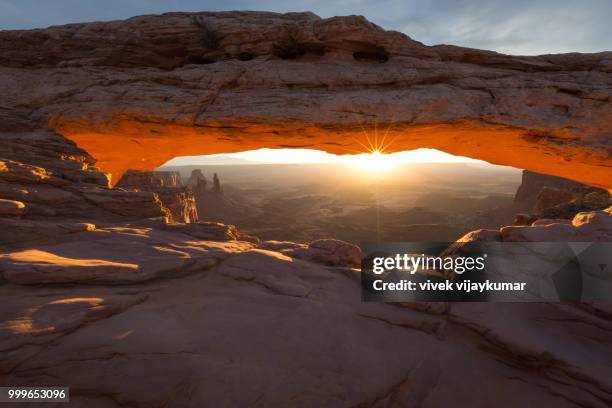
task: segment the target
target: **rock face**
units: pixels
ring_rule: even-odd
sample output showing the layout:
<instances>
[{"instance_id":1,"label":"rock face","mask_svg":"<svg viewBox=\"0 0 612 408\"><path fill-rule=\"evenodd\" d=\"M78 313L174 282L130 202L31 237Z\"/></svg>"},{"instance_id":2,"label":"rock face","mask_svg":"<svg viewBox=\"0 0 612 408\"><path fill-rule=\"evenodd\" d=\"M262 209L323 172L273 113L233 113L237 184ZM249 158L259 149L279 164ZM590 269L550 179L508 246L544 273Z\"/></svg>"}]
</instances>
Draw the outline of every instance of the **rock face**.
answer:
<instances>
[{"instance_id":1,"label":"rock face","mask_svg":"<svg viewBox=\"0 0 612 408\"><path fill-rule=\"evenodd\" d=\"M360 268L361 262L361 251L359 247L336 239L322 239L311 242L307 245L288 242L270 241L266 241L258 247L262 249L277 251L285 255L296 258L331 266L343 266L347 267Z\"/></svg>"},{"instance_id":2,"label":"rock face","mask_svg":"<svg viewBox=\"0 0 612 408\"><path fill-rule=\"evenodd\" d=\"M503 227L499 231L489 230L480 230L469 233L445 250L444 256L465 256L485 252L487 266L479 279L506 282L524 282L529 289L520 294L515 300L522 301L535 301L554 300L561 302L587 303L587 308L596 303L605 303L609 309L609 295L612 291L612 271L609 266L610 255L609 244L612 240L612 207L605 210L579 213L572 220L558 219L540 219L527 226L513 226ZM482 241L494 242L493 244L479 245ZM486 301L487 297L479 297L478 301Z\"/></svg>"},{"instance_id":3,"label":"rock face","mask_svg":"<svg viewBox=\"0 0 612 408\"><path fill-rule=\"evenodd\" d=\"M6 282L24 285L56 283L73 284L109 284L114 285L129 284L167 277L177 277L208 269L216 265L230 254L248 250L254 245L247 242L236 242L235 238L223 236L219 233L207 235L206 240L183 234L160 228L136 228L112 227L110 228L99 228L89 233L80 235L79 239L62 242L45 245L37 245L35 249L27 249L17 250L0 255L0 272ZM182 229L182 233L190 232Z\"/></svg>"},{"instance_id":4,"label":"rock face","mask_svg":"<svg viewBox=\"0 0 612 408\"><path fill-rule=\"evenodd\" d=\"M192 171L188 184L194 193L198 214L201 220L214 222L221 220L232 223L239 224L243 221L245 213L254 211L251 207L227 195L223 194L221 183L217 173L213 173L213 179L212 186L208 187L208 182L201 170L197 169Z\"/></svg>"},{"instance_id":5,"label":"rock face","mask_svg":"<svg viewBox=\"0 0 612 408\"><path fill-rule=\"evenodd\" d=\"M109 188L108 176L96 169L94 159L65 138L51 133L19 134L0 134L0 245L16 244L20 242L50 239L57 235L92 230L95 224L170 216L168 210L163 207L156 194L149 192L130 192Z\"/></svg>"},{"instance_id":6,"label":"rock face","mask_svg":"<svg viewBox=\"0 0 612 408\"><path fill-rule=\"evenodd\" d=\"M540 174L525 170L523 173L522 182L515 196L515 208L528 214L518 214L515 224L520 225L529 225L537 219L571 219L579 212L598 210L602 210L612 205L612 195L606 190L589 186L566 179L548 175Z\"/></svg>"},{"instance_id":7,"label":"rock face","mask_svg":"<svg viewBox=\"0 0 612 408\"><path fill-rule=\"evenodd\" d=\"M574 194L566 190L556 189L548 187L544 187L539 193L536 199L533 209L536 214L543 214L549 209L569 202L575 198Z\"/></svg>"},{"instance_id":8,"label":"rock face","mask_svg":"<svg viewBox=\"0 0 612 408\"><path fill-rule=\"evenodd\" d=\"M100 167L113 174L113 184L127 168L152 169L176 156L218 153L266 147L305 147L343 154L363 151L368 139L377 140L375 129L387 133L386 152L425 147L564 177L605 188L612 188L609 166L612 129L612 53L547 55L535 57L518 57L445 45L428 47L398 32L389 32L357 16L322 19L311 13L226 12L222 13L174 13L101 23L74 24L41 30L0 32L0 86L3 91L0 131L53 129L73 140L97 159Z\"/></svg>"},{"instance_id":9,"label":"rock face","mask_svg":"<svg viewBox=\"0 0 612 408\"><path fill-rule=\"evenodd\" d=\"M205 240L220 241L237 240L259 244L260 242L258 238L243 233L237 230L235 226L212 222L197 222L199 223L185 224L172 224L172 223L164 225L165 229L170 231L181 232L200 239Z\"/></svg>"},{"instance_id":10,"label":"rock face","mask_svg":"<svg viewBox=\"0 0 612 408\"><path fill-rule=\"evenodd\" d=\"M175 171L156 171L154 174L162 180L165 187L183 187L183 183L181 177L179 173Z\"/></svg>"},{"instance_id":11,"label":"rock face","mask_svg":"<svg viewBox=\"0 0 612 408\"><path fill-rule=\"evenodd\" d=\"M189 223L198 221L198 215L194 193L191 189L182 186L180 175L176 172L150 171L146 171L128 170L122 177L116 187L154 192L158 196L163 206L167 208L171 216L168 222L176 222Z\"/></svg>"},{"instance_id":12,"label":"rock face","mask_svg":"<svg viewBox=\"0 0 612 408\"><path fill-rule=\"evenodd\" d=\"M22 215L25 211L25 205L23 202L10 200L0 199L0 216L15 216Z\"/></svg>"},{"instance_id":13,"label":"rock face","mask_svg":"<svg viewBox=\"0 0 612 408\"><path fill-rule=\"evenodd\" d=\"M538 204L538 200L541 191L545 188L557 190L569 193L573 196L581 196L596 191L601 191L601 189L594 188L590 186L567 179L546 174L541 174L528 170L524 170L522 176L522 180L514 198L515 206L522 211L532 211L538 205L542 209L546 207L546 203L542 203Z\"/></svg>"},{"instance_id":14,"label":"rock face","mask_svg":"<svg viewBox=\"0 0 612 408\"><path fill-rule=\"evenodd\" d=\"M198 214L194 194L190 189L181 187L175 188L167 188L156 190L156 192L164 206L169 209L172 216L171 222L179 222L190 223L198 221Z\"/></svg>"},{"instance_id":15,"label":"rock face","mask_svg":"<svg viewBox=\"0 0 612 408\"><path fill-rule=\"evenodd\" d=\"M560 219L543 219L533 220L531 225L506 226L497 231L484 229L471 232L462 237L458 242L485 241L528 242L612 242L612 206L604 210L578 213L571 221Z\"/></svg>"},{"instance_id":16,"label":"rock face","mask_svg":"<svg viewBox=\"0 0 612 408\"><path fill-rule=\"evenodd\" d=\"M205 190L206 188L207 181L201 169L194 169L191 173L189 178L187 182L187 186L193 189L193 190L202 188L201 189Z\"/></svg>"}]
</instances>

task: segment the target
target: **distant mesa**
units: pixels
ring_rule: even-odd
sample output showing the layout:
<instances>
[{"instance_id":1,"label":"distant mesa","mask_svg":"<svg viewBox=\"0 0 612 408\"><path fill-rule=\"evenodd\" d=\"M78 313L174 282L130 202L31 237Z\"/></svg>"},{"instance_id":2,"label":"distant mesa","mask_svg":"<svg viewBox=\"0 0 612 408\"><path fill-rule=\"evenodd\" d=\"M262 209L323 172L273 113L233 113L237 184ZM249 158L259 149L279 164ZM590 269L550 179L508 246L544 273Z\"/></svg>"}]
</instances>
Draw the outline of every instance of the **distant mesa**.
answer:
<instances>
[{"instance_id":1,"label":"distant mesa","mask_svg":"<svg viewBox=\"0 0 612 408\"><path fill-rule=\"evenodd\" d=\"M201 169L196 169L192 170L191 174L187 182L187 186L193 189L198 189L202 188L203 190L207 189L204 187L206 187L207 181Z\"/></svg>"},{"instance_id":2,"label":"distant mesa","mask_svg":"<svg viewBox=\"0 0 612 408\"><path fill-rule=\"evenodd\" d=\"M540 219L551 219L572 220L579 212L602 210L612 206L612 196L608 190L590 186L563 178L524 170L522 177L522 182L516 193L514 201L515 208L519 213L515 220L515 225L530 225Z\"/></svg>"},{"instance_id":3,"label":"distant mesa","mask_svg":"<svg viewBox=\"0 0 612 408\"><path fill-rule=\"evenodd\" d=\"M189 223L198 221L198 215L194 193L191 189L184 187L179 173L168 171L150 171L128 170L118 182L117 187L122 188L153 192L158 196L162 204L169 212L169 222L178 222Z\"/></svg>"},{"instance_id":4,"label":"distant mesa","mask_svg":"<svg viewBox=\"0 0 612 408\"><path fill-rule=\"evenodd\" d=\"M225 155L210 155L208 156L198 156L175 158L166 163L165 166L180 166L186 164L199 166L214 165L242 165L263 164L263 162Z\"/></svg>"},{"instance_id":5,"label":"distant mesa","mask_svg":"<svg viewBox=\"0 0 612 408\"><path fill-rule=\"evenodd\" d=\"M211 187L209 189L209 182L201 169L193 169L185 184L183 182L180 173L175 171L150 171L128 170L122 177L116 187L120 188L154 192L159 198L163 205L170 213L170 222L178 222L189 223L204 219L211 221L225 220L228 216L228 212L233 213L234 204L233 200L224 196L220 179L217 173L213 174ZM238 214L243 209L234 211Z\"/></svg>"}]
</instances>

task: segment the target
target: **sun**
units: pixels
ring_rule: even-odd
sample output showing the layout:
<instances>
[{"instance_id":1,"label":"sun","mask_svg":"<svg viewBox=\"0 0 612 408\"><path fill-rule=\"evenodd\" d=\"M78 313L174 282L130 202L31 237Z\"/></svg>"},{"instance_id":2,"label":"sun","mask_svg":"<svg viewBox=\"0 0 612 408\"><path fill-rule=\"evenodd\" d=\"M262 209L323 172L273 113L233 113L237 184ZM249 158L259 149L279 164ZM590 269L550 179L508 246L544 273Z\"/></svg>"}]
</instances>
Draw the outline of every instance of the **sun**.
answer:
<instances>
[{"instance_id":1,"label":"sun","mask_svg":"<svg viewBox=\"0 0 612 408\"><path fill-rule=\"evenodd\" d=\"M394 166L396 161L394 157L386 153L388 147L392 146L393 140L386 140L391 128L391 123L379 138L378 126L375 122L374 133L368 133L362 125L362 130L364 138L361 140L354 138L355 142L363 147L368 152L359 154L353 156L353 163L363 170L372 173L380 173L388 171Z\"/></svg>"},{"instance_id":2,"label":"sun","mask_svg":"<svg viewBox=\"0 0 612 408\"><path fill-rule=\"evenodd\" d=\"M385 172L391 169L395 164L391 157L379 151L374 151L370 153L356 155L354 163L361 169L368 172L377 173Z\"/></svg>"}]
</instances>

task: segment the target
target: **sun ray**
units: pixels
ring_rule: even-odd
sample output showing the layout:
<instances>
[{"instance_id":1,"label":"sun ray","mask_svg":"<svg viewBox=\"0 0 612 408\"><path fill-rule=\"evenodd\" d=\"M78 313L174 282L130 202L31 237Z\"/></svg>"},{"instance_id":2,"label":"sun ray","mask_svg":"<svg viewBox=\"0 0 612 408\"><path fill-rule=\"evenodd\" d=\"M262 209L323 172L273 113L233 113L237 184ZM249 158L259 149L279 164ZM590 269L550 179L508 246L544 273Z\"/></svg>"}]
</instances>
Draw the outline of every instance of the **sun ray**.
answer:
<instances>
[{"instance_id":1,"label":"sun ray","mask_svg":"<svg viewBox=\"0 0 612 408\"><path fill-rule=\"evenodd\" d=\"M394 137L389 140L387 144L381 147L381 152L387 154L387 149L392 146L396 139L396 137Z\"/></svg>"},{"instance_id":2,"label":"sun ray","mask_svg":"<svg viewBox=\"0 0 612 408\"><path fill-rule=\"evenodd\" d=\"M374 124L374 144L375 150L373 151L378 151L379 148L378 143L378 129L377 122L375 119Z\"/></svg>"},{"instance_id":3,"label":"sun ray","mask_svg":"<svg viewBox=\"0 0 612 408\"><path fill-rule=\"evenodd\" d=\"M363 143L358 140L359 139L353 138L354 141L364 147L368 152L371 151L371 148L370 148ZM358 151L356 152L363 153L362 151Z\"/></svg>"},{"instance_id":4,"label":"sun ray","mask_svg":"<svg viewBox=\"0 0 612 408\"><path fill-rule=\"evenodd\" d=\"M368 144L369 144L370 147L368 148L366 147L367 150L370 151L370 152L375 150L374 147L373 147L368 134L363 126L363 124L360 124L360 126Z\"/></svg>"},{"instance_id":5,"label":"sun ray","mask_svg":"<svg viewBox=\"0 0 612 408\"><path fill-rule=\"evenodd\" d=\"M384 144L387 137L392 126L393 126L393 122L390 122L383 136L383 138L381 142L381 151L385 152L386 148ZM396 139L394 138L393 138L389 145Z\"/></svg>"},{"instance_id":6,"label":"sun ray","mask_svg":"<svg viewBox=\"0 0 612 408\"><path fill-rule=\"evenodd\" d=\"M364 154L364 152L362 150L352 149L344 146L339 148L347 152L349 152L353 154Z\"/></svg>"}]
</instances>

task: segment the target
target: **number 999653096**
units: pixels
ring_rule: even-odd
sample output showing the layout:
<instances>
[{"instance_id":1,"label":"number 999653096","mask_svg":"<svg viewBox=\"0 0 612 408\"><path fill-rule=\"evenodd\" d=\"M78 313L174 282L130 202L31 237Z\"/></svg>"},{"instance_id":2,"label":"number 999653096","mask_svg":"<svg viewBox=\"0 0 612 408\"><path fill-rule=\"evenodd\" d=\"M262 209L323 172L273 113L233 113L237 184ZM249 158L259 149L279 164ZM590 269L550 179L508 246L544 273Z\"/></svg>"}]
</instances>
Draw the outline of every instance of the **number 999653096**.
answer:
<instances>
[{"instance_id":1,"label":"number 999653096","mask_svg":"<svg viewBox=\"0 0 612 408\"><path fill-rule=\"evenodd\" d=\"M69 402L69 387L30 387L32 386L24 387L15 386L13 387L0 387L0 402L42 402L46 401L51 402Z\"/></svg>"}]
</instances>

